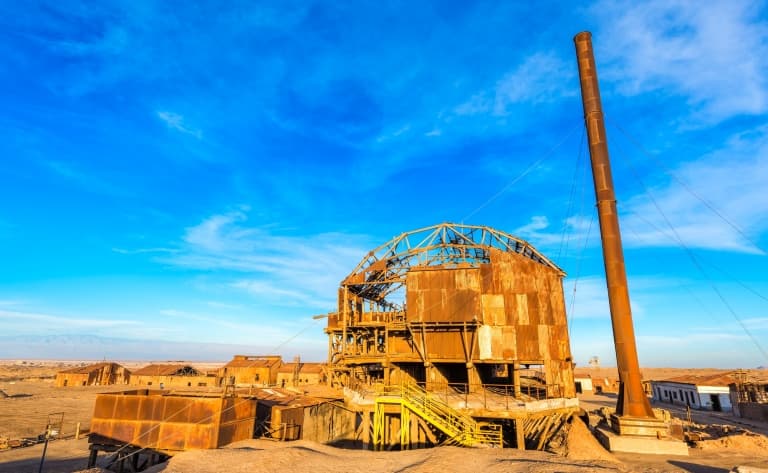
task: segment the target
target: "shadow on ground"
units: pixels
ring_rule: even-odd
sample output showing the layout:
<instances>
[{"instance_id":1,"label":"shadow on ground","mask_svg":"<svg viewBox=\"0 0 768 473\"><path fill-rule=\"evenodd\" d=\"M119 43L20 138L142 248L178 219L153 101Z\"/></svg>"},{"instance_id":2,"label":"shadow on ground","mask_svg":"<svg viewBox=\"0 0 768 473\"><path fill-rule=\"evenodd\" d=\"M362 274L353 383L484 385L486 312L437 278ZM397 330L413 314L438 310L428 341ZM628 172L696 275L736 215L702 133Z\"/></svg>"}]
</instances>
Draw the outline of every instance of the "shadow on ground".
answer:
<instances>
[{"instance_id":1,"label":"shadow on ground","mask_svg":"<svg viewBox=\"0 0 768 473\"><path fill-rule=\"evenodd\" d=\"M694 473L727 473L731 470L728 469L703 465L688 462L673 460L668 461L668 463L674 466L682 469L689 472Z\"/></svg>"}]
</instances>

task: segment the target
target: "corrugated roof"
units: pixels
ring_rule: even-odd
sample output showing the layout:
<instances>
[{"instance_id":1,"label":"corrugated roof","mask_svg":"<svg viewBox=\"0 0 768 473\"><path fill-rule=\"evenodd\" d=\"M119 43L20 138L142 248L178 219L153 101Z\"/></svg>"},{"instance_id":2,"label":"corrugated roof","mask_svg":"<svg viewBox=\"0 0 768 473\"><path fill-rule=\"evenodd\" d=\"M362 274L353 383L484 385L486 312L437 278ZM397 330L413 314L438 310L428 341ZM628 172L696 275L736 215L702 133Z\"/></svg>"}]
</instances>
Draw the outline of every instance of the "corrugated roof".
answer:
<instances>
[{"instance_id":1,"label":"corrugated roof","mask_svg":"<svg viewBox=\"0 0 768 473\"><path fill-rule=\"evenodd\" d=\"M724 374L702 375L689 375L679 376L663 380L656 380L659 382L668 382L701 386L714 386L727 387L728 385L737 381L735 377L730 373Z\"/></svg>"},{"instance_id":2,"label":"corrugated roof","mask_svg":"<svg viewBox=\"0 0 768 473\"><path fill-rule=\"evenodd\" d=\"M322 363L302 363L300 373L310 374L313 373L321 373L325 365ZM278 373L293 373L296 365L296 363L287 363L278 368Z\"/></svg>"},{"instance_id":3,"label":"corrugated roof","mask_svg":"<svg viewBox=\"0 0 768 473\"><path fill-rule=\"evenodd\" d=\"M122 368L122 366L118 364L109 362L101 362L85 366L81 366L72 368L65 370L60 371L59 373L82 374L87 374L91 373L95 371L101 371L105 367L110 365L114 365Z\"/></svg>"},{"instance_id":4,"label":"corrugated roof","mask_svg":"<svg viewBox=\"0 0 768 473\"><path fill-rule=\"evenodd\" d=\"M204 375L204 374L190 365L178 364L151 364L133 372L132 375L155 376L168 376L179 375L179 373L186 371L196 376ZM189 375L191 374L180 374L183 375Z\"/></svg>"},{"instance_id":5,"label":"corrugated roof","mask_svg":"<svg viewBox=\"0 0 768 473\"><path fill-rule=\"evenodd\" d=\"M238 358L232 360L223 366L226 368L246 368L250 367L257 368L271 367L282 362L280 359L271 357L249 357L244 359Z\"/></svg>"},{"instance_id":6,"label":"corrugated roof","mask_svg":"<svg viewBox=\"0 0 768 473\"><path fill-rule=\"evenodd\" d=\"M255 398L260 402L266 405L278 405L296 407L306 407L321 404L329 401L332 399L324 399L303 395L287 389L281 388L256 388L248 391L249 397Z\"/></svg>"}]
</instances>

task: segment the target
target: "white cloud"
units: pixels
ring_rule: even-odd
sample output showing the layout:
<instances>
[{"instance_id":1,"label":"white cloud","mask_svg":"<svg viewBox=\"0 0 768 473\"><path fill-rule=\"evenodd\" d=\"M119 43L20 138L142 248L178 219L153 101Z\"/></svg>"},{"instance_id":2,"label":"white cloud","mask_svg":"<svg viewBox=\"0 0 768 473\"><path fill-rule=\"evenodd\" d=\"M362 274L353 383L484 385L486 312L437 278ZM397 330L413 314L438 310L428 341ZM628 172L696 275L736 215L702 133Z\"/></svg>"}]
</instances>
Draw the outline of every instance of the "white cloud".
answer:
<instances>
[{"instance_id":1,"label":"white cloud","mask_svg":"<svg viewBox=\"0 0 768 473\"><path fill-rule=\"evenodd\" d=\"M177 266L210 271L225 271L242 273L246 276L233 277L226 285L245 291L264 303L286 306L300 305L317 309L334 309L339 282L351 271L370 248L365 238L358 235L327 233L311 235L282 235L269 226L246 226L248 217L246 209L211 216L199 224L186 230L180 252L161 260Z\"/></svg>"},{"instance_id":2,"label":"white cloud","mask_svg":"<svg viewBox=\"0 0 768 473\"><path fill-rule=\"evenodd\" d=\"M708 342L719 342L726 341L731 342L742 341L748 344L749 340L746 334L723 333L721 328L721 332L711 333L678 333L674 335L640 335L636 336L638 344L654 348L667 347L693 346Z\"/></svg>"},{"instance_id":3,"label":"white cloud","mask_svg":"<svg viewBox=\"0 0 768 473\"><path fill-rule=\"evenodd\" d=\"M203 339L208 342L235 344L250 344L256 341L263 346L262 351L279 352L287 345L295 347L300 346L302 356L306 350L315 353L327 343L318 327L322 324L322 320L313 320L308 312L307 317L295 318L284 317L276 313L268 313L262 308L245 318L240 311L235 320L228 314L223 315L220 311L210 313L167 308L157 312L164 318L171 319L169 324L159 318L153 321L160 324L156 327L151 327L151 332L156 335L162 334L165 339L184 342L190 340L189 327L196 325L203 330ZM177 327L181 330L172 330Z\"/></svg>"},{"instance_id":4,"label":"white cloud","mask_svg":"<svg viewBox=\"0 0 768 473\"><path fill-rule=\"evenodd\" d=\"M738 135L730 140L727 147L699 160L685 164L673 172L676 178L650 190L656 204L646 195L638 195L631 198L620 209L626 246L651 247L680 246L667 221L671 223L683 244L689 248L700 248L751 253L763 253L754 243L756 237L768 228L768 195L765 191L768 186L768 126L747 136Z\"/></svg>"},{"instance_id":5,"label":"white cloud","mask_svg":"<svg viewBox=\"0 0 768 473\"><path fill-rule=\"evenodd\" d=\"M52 333L58 333L62 331L71 330L109 331L110 330L121 331L128 327L141 325L136 320L125 320L101 318L97 319L89 319L33 312L26 312L10 310L0 310L0 321L6 332L18 334L39 334L42 328Z\"/></svg>"},{"instance_id":6,"label":"white cloud","mask_svg":"<svg viewBox=\"0 0 768 473\"><path fill-rule=\"evenodd\" d=\"M217 309L237 310L241 310L245 307L241 306L243 305L227 303L216 301L209 301L205 303L210 307Z\"/></svg>"},{"instance_id":7,"label":"white cloud","mask_svg":"<svg viewBox=\"0 0 768 473\"><path fill-rule=\"evenodd\" d=\"M179 251L178 249L161 247L149 248L126 249L114 247L113 246L112 251L121 254L132 254L155 253L175 253Z\"/></svg>"},{"instance_id":8,"label":"white cloud","mask_svg":"<svg viewBox=\"0 0 768 473\"><path fill-rule=\"evenodd\" d=\"M668 171L663 182L654 186L646 184L648 192L631 196L617 203L624 246L628 248L642 248L657 247L700 249L760 254L766 251L756 246L757 238L768 229L768 193L764 191L768 186L768 125L756 130L732 137L722 149ZM532 216L531 221L513 232L541 249L557 247L562 239L562 228L552 228L545 216ZM577 215L565 221L568 238L581 249L589 231L591 247L599 244L599 230L596 218L589 230L590 216Z\"/></svg>"},{"instance_id":9,"label":"white cloud","mask_svg":"<svg viewBox=\"0 0 768 473\"><path fill-rule=\"evenodd\" d=\"M250 336L251 338L264 337L270 339L281 340L292 334L291 331L295 328L293 324L282 324L274 323L267 325L256 323L252 320L242 321L232 321L218 314L203 314L175 309L163 309L158 312L165 317L182 319L186 321L190 321L201 322L206 328L209 337L218 331L231 337L235 334L238 340L247 340Z\"/></svg>"},{"instance_id":10,"label":"white cloud","mask_svg":"<svg viewBox=\"0 0 768 473\"><path fill-rule=\"evenodd\" d=\"M564 293L566 309L569 319L574 318L607 318L610 316L605 278L597 276L588 276L590 277L569 278L564 281Z\"/></svg>"},{"instance_id":11,"label":"white cloud","mask_svg":"<svg viewBox=\"0 0 768 473\"><path fill-rule=\"evenodd\" d=\"M387 131L378 136L375 140L376 143L381 143L395 139L403 135L407 135L411 128L411 124L406 124L389 131Z\"/></svg>"},{"instance_id":12,"label":"white cloud","mask_svg":"<svg viewBox=\"0 0 768 473\"><path fill-rule=\"evenodd\" d=\"M574 95L576 91L566 85L572 82L575 73L572 64L563 60L551 53L537 53L528 57L515 69L504 75L490 91L482 91L475 94L468 100L454 108L453 113L460 116L465 115L492 114L496 116L505 116L511 113L511 107L519 103L526 103L533 104L556 101L564 96Z\"/></svg>"},{"instance_id":13,"label":"white cloud","mask_svg":"<svg viewBox=\"0 0 768 473\"><path fill-rule=\"evenodd\" d=\"M23 305L24 303L23 301L19 300L0 300L0 306L6 306L4 307Z\"/></svg>"},{"instance_id":14,"label":"white cloud","mask_svg":"<svg viewBox=\"0 0 768 473\"><path fill-rule=\"evenodd\" d=\"M335 293L330 289L327 294L314 294L287 287L283 284L265 280L260 280L246 279L233 282L230 286L247 291L250 294L273 304L285 306L292 306L317 307L320 302L324 307L333 308Z\"/></svg>"},{"instance_id":15,"label":"white cloud","mask_svg":"<svg viewBox=\"0 0 768 473\"><path fill-rule=\"evenodd\" d=\"M567 278L564 282L564 291L566 310L570 319L610 318L610 312L608 298L608 292L604 276L584 276L576 278ZM632 314L638 319L643 317L646 311L641 301L643 290L652 287L658 288L663 286L662 280L650 279L632 279L629 283L631 298L630 302Z\"/></svg>"},{"instance_id":16,"label":"white cloud","mask_svg":"<svg viewBox=\"0 0 768 473\"><path fill-rule=\"evenodd\" d=\"M741 321L747 329L756 330L763 330L768 329L768 317L759 317L755 318L744 319Z\"/></svg>"},{"instance_id":17,"label":"white cloud","mask_svg":"<svg viewBox=\"0 0 768 473\"><path fill-rule=\"evenodd\" d=\"M517 236L526 240L537 248L544 248L553 247L560 243L562 239L562 233L553 232L554 229L550 228L550 222L546 216L532 216L530 222L513 230L512 233ZM572 224L568 226L573 230Z\"/></svg>"},{"instance_id":18,"label":"white cloud","mask_svg":"<svg viewBox=\"0 0 768 473\"><path fill-rule=\"evenodd\" d=\"M561 59L552 54L537 53L527 58L516 70L509 73L497 83L493 111L497 115L505 115L510 113L509 106L521 102L535 103L550 102L557 100L564 96L573 95L577 93L569 85L574 75L574 68L572 64Z\"/></svg>"},{"instance_id":19,"label":"white cloud","mask_svg":"<svg viewBox=\"0 0 768 473\"><path fill-rule=\"evenodd\" d=\"M133 194L122 186L115 185L91 173L84 172L73 163L61 161L50 160L41 162L50 171L74 184L81 189L99 194L118 196L129 196Z\"/></svg>"},{"instance_id":20,"label":"white cloud","mask_svg":"<svg viewBox=\"0 0 768 473\"><path fill-rule=\"evenodd\" d=\"M181 115L173 112L163 111L157 111L157 116L170 128L185 134L191 135L198 139L202 139L202 130L191 127L185 123L185 118Z\"/></svg>"},{"instance_id":21,"label":"white cloud","mask_svg":"<svg viewBox=\"0 0 768 473\"><path fill-rule=\"evenodd\" d=\"M643 2L622 2L602 1L592 9L606 27L595 37L603 59L608 63L602 75L604 79L617 83L621 92L632 95L655 91L671 92L686 97L696 113L693 122L715 123L739 114L760 114L768 110L768 77L764 73L768 65L768 24L758 18L759 6L754 2L730 0L701 2L687 1L652 0Z\"/></svg>"}]
</instances>

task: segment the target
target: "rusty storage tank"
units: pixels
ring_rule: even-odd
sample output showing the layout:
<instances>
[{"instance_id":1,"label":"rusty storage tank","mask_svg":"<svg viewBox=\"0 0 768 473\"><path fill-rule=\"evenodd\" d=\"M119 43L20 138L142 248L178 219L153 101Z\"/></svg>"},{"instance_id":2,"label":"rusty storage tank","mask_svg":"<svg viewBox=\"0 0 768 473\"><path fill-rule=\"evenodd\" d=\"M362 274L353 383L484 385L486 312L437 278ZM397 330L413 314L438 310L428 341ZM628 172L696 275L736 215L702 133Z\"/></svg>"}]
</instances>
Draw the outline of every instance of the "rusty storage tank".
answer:
<instances>
[{"instance_id":1,"label":"rusty storage tank","mask_svg":"<svg viewBox=\"0 0 768 473\"><path fill-rule=\"evenodd\" d=\"M176 394L164 391L143 389L114 393L99 394L96 399L90 430L89 443L97 445L128 445L171 453L191 449L207 449L218 448L233 442L253 437L256 414L256 401L248 398L207 394Z\"/></svg>"}]
</instances>

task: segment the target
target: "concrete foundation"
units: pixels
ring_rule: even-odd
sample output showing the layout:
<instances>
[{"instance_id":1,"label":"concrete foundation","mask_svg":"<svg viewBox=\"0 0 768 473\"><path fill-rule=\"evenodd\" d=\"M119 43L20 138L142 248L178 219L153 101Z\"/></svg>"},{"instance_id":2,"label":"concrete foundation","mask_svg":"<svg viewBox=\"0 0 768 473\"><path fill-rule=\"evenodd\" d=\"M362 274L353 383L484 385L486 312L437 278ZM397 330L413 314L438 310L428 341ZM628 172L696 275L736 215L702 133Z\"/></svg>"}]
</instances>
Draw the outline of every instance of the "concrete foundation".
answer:
<instances>
[{"instance_id":1,"label":"concrete foundation","mask_svg":"<svg viewBox=\"0 0 768 473\"><path fill-rule=\"evenodd\" d=\"M611 427L614 432L622 436L634 436L658 438L666 437L669 429L669 424L661 419L638 418L627 416L618 416L614 414L610 418Z\"/></svg>"},{"instance_id":2,"label":"concrete foundation","mask_svg":"<svg viewBox=\"0 0 768 473\"><path fill-rule=\"evenodd\" d=\"M618 435L607 426L601 425L595 428L595 433L598 439L605 448L613 452L621 452L668 455L685 456L689 455L687 444L682 441L674 439L632 435Z\"/></svg>"}]
</instances>

